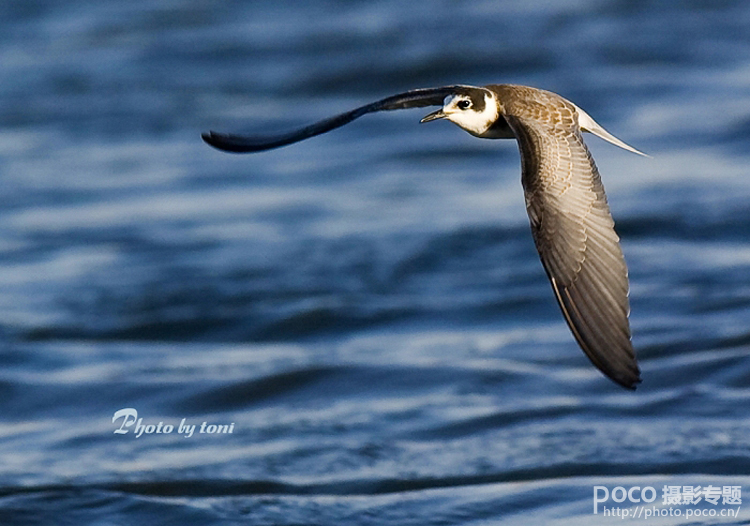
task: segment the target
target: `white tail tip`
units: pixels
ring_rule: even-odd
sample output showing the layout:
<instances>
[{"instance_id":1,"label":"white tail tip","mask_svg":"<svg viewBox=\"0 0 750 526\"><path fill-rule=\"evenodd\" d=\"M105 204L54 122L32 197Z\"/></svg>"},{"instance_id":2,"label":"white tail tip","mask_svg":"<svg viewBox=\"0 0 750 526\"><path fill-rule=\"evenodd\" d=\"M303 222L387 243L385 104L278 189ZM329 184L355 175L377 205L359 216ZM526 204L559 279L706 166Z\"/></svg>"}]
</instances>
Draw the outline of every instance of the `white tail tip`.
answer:
<instances>
[{"instance_id":1,"label":"white tail tip","mask_svg":"<svg viewBox=\"0 0 750 526\"><path fill-rule=\"evenodd\" d=\"M642 156L650 158L650 156L628 145L608 132L595 121L584 111L580 108L576 106L578 113L578 123L582 131L591 133L610 143L626 150Z\"/></svg>"}]
</instances>

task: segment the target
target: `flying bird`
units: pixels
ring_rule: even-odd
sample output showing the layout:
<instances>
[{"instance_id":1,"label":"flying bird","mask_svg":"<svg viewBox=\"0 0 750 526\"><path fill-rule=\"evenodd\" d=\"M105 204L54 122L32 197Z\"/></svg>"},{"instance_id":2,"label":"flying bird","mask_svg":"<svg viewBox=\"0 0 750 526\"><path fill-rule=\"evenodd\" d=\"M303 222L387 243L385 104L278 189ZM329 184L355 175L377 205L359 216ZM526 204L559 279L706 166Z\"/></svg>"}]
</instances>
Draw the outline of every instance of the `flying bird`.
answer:
<instances>
[{"instance_id":1,"label":"flying bird","mask_svg":"<svg viewBox=\"0 0 750 526\"><path fill-rule=\"evenodd\" d=\"M641 155L645 155L610 134L577 105L552 92L527 86L502 84L479 87L462 85L412 90L383 99L284 134L269 136L248 136L211 132L201 135L204 141L217 149L236 153L257 152L285 146L338 128L368 113L433 106L442 107L422 118L421 123L442 119L453 122L473 136L490 139L517 139L521 157L523 189L534 242L565 320L581 348L595 366L615 382L633 390L640 381L640 372L632 345L629 321L628 272L598 170L582 136L582 132L589 132L619 147Z\"/></svg>"}]
</instances>

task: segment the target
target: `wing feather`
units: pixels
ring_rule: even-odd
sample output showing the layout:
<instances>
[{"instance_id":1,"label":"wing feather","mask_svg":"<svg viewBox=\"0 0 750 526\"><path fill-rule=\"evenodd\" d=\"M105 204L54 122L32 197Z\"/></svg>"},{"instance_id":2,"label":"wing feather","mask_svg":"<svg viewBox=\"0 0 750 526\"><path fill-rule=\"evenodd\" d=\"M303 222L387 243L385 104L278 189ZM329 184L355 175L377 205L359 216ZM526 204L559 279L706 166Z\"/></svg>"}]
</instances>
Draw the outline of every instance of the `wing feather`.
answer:
<instances>
[{"instance_id":1,"label":"wing feather","mask_svg":"<svg viewBox=\"0 0 750 526\"><path fill-rule=\"evenodd\" d=\"M432 106L441 106L446 97L466 87L457 85L434 88L418 89L391 96L355 109L315 123L311 125L283 134L267 136L250 136L219 133L211 131L202 135L203 140L210 145L221 150L234 153L244 153L257 152L276 148L291 144L332 130L345 125L354 120L368 113Z\"/></svg>"},{"instance_id":2,"label":"wing feather","mask_svg":"<svg viewBox=\"0 0 750 526\"><path fill-rule=\"evenodd\" d=\"M640 381L640 374L630 337L627 269L597 167L582 138L580 127L561 126L555 119L541 119L538 114L520 112L516 115L506 113L506 119L517 137L522 159L522 176L528 212L536 246L564 316L575 338L592 363L615 382L633 390ZM560 98L560 104L570 112L573 107Z\"/></svg>"}]
</instances>

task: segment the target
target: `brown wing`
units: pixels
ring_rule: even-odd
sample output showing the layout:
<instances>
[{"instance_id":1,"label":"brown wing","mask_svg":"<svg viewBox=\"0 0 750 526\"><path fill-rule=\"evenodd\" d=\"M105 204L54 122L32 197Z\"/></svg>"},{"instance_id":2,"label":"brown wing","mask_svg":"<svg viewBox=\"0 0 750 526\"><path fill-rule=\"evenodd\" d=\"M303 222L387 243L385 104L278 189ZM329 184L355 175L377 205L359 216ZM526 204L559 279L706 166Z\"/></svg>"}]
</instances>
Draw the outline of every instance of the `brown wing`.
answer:
<instances>
[{"instance_id":1,"label":"brown wing","mask_svg":"<svg viewBox=\"0 0 750 526\"><path fill-rule=\"evenodd\" d=\"M527 209L536 246L564 316L578 343L596 367L617 383L633 390L640 381L640 373L630 339L627 267L622 253L598 170L583 140L578 126L565 119L561 122L532 116L516 117L505 115L517 138L522 159L522 176Z\"/></svg>"},{"instance_id":2,"label":"brown wing","mask_svg":"<svg viewBox=\"0 0 750 526\"><path fill-rule=\"evenodd\" d=\"M391 96L386 98L290 132L278 135L249 136L219 133L211 131L202 135L203 140L208 144L220 150L235 153L248 153L268 150L295 143L345 125L354 120L368 113L432 106L442 106L445 97L471 87L467 86L455 85L436 88L417 89Z\"/></svg>"}]
</instances>

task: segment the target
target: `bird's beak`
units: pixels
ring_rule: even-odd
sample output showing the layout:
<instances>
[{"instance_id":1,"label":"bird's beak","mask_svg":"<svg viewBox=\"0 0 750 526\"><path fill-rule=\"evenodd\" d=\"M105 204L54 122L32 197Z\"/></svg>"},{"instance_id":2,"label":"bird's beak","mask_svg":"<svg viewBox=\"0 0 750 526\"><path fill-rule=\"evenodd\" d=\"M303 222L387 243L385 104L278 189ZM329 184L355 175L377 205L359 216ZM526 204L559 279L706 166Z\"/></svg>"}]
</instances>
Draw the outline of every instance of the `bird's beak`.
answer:
<instances>
[{"instance_id":1,"label":"bird's beak","mask_svg":"<svg viewBox=\"0 0 750 526\"><path fill-rule=\"evenodd\" d=\"M447 117L447 115L443 112L443 108L433 112L427 115L423 118L421 119L420 123L423 123Z\"/></svg>"}]
</instances>

